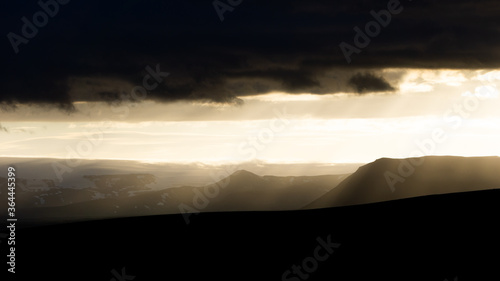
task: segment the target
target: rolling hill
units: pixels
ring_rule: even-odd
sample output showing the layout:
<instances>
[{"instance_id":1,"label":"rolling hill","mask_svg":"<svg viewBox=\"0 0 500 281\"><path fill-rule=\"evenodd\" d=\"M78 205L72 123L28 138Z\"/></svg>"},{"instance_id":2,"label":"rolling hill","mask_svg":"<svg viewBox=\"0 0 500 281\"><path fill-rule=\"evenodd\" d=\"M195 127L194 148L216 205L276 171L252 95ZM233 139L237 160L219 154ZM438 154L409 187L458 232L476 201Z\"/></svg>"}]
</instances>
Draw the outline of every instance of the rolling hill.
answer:
<instances>
[{"instance_id":1,"label":"rolling hill","mask_svg":"<svg viewBox=\"0 0 500 281\"><path fill-rule=\"evenodd\" d=\"M382 158L361 167L336 187L310 204L306 205L305 209L362 204L430 195L491 189L500 188L500 157L465 157L443 156L428 156L419 158L398 159Z\"/></svg>"}]
</instances>

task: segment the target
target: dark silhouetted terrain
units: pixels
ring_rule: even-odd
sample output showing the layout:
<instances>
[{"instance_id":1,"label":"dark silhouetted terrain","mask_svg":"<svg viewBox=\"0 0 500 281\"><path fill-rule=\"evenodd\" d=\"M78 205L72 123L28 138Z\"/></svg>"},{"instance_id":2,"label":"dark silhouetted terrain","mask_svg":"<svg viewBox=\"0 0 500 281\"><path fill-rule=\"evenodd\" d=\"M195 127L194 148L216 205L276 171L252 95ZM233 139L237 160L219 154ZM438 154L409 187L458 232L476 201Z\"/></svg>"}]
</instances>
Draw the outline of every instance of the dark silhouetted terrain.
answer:
<instances>
[{"instance_id":1,"label":"dark silhouetted terrain","mask_svg":"<svg viewBox=\"0 0 500 281\"><path fill-rule=\"evenodd\" d=\"M62 280L346 280L500 280L500 229L498 223L500 204L499 158L495 157L425 157L419 166L394 185L393 193L384 176L388 173L400 174L401 163L420 159L381 159L362 167L349 177L341 176L288 177L260 176L241 169L218 183L221 187L219 194L210 198L200 212L189 216L189 225L184 214L164 214L178 211L178 202L193 202L194 195L203 193L208 186L171 188L163 190L145 190L128 195L131 184L149 182L153 179L140 174L123 178L95 177L101 188L112 188L106 184L113 178L127 192L113 198L105 198L56 207L34 208L25 213L18 212L16 239L16 280L33 280L33 273L39 279ZM351 205L324 209L292 210L301 204L307 205L323 194L313 205ZM7 243L1 243L2 252L7 252ZM118 278L112 271L128 275ZM100 219L111 215L122 218ZM43 225L52 218L53 225ZM290 211L273 211L282 208ZM365 204L374 201L384 202Z\"/></svg>"},{"instance_id":2,"label":"dark silhouetted terrain","mask_svg":"<svg viewBox=\"0 0 500 281\"><path fill-rule=\"evenodd\" d=\"M199 214L187 226L181 214L92 221L21 229L17 231L17 280L72 280L113 280L112 269L123 272L137 280L282 280L283 273L315 254L319 238L341 244L304 279L287 276L288 280L423 280L430 281L459 280L500 280L500 229L498 223L500 189L421 197L373 204L325 209L278 212L232 212ZM1 243L3 254L7 244Z\"/></svg>"}]
</instances>

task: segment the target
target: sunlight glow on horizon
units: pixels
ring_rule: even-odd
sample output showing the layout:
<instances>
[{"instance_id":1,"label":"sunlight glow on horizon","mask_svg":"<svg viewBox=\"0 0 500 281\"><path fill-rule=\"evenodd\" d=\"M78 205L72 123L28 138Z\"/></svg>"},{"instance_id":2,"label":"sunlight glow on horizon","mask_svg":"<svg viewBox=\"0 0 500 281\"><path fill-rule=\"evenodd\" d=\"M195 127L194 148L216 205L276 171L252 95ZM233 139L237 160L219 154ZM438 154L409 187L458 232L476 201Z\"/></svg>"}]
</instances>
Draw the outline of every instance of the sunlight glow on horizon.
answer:
<instances>
[{"instance_id":1,"label":"sunlight glow on horizon","mask_svg":"<svg viewBox=\"0 0 500 281\"><path fill-rule=\"evenodd\" d=\"M274 93L266 95L244 96L245 104L241 106L222 106L193 103L158 104L147 102L130 107L130 113L124 118L106 119L113 111L91 102L78 102L79 108L95 110L88 117L82 112L60 118L55 110L47 110L48 121L17 120L14 112L0 112L1 124L6 130L0 132L0 157L44 157L65 159L69 156L78 159L105 159L128 160L159 163L203 163L219 165L249 161L276 163L367 163L383 157L396 158L407 158L426 139L432 138L434 130L441 130L447 140L437 144L430 153L424 151L421 155L442 155L477 156L500 155L500 127L499 70L430 70L386 69L382 73L388 77L402 77L397 93L369 94L365 95L341 94L322 95ZM32 114L37 117L44 113L40 111ZM19 110L18 116L28 116ZM10 116L5 122L3 116Z\"/></svg>"}]
</instances>

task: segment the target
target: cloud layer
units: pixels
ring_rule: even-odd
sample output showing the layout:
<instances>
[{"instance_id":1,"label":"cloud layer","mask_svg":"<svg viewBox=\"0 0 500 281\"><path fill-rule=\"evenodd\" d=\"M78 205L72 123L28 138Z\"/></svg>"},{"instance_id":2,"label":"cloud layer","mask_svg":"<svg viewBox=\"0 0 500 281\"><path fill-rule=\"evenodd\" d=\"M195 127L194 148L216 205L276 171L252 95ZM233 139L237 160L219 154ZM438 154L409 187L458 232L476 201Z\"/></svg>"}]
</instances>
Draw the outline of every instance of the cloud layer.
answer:
<instances>
[{"instance_id":1,"label":"cloud layer","mask_svg":"<svg viewBox=\"0 0 500 281\"><path fill-rule=\"evenodd\" d=\"M390 91L397 86L387 82L376 70L389 67L432 68L500 68L500 8L496 1L433 1L427 0L401 1L402 12L392 15L390 23L379 32L361 52L353 54L351 64L347 62L339 46L342 41L355 46L355 26L363 30L366 24L374 20L369 11L387 9L388 1L277 1L245 0L231 11L226 11L222 23L211 1L165 1L155 0L103 1L91 0L82 2L73 1L59 6L59 10L33 38L24 38L29 42L16 45L20 51L15 53L11 40L6 36L1 47L3 73L0 77L2 88L0 103L7 104L23 103L50 104L71 110L73 101L106 101L111 102L140 97L157 101L204 100L224 103L238 102L238 97L266 93L274 91L321 94L340 92L353 92ZM32 22L35 13L41 9L35 0L28 3L10 2L4 9L2 32L6 35L12 32L23 37L23 16ZM144 95L133 91L134 87L144 87L145 76L153 74L146 67L155 68L158 64L160 71L170 73ZM155 79L147 79L150 86L156 83ZM364 74L367 70L375 75Z\"/></svg>"}]
</instances>

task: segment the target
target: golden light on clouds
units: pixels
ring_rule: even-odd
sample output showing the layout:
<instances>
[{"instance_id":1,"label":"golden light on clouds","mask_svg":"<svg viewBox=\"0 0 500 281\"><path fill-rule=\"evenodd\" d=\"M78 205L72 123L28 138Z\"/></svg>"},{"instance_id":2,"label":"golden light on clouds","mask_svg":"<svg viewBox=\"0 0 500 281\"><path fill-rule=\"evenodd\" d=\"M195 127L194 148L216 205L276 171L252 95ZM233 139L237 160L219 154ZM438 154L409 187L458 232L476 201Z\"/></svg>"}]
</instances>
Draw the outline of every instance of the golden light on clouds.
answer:
<instances>
[{"instance_id":1,"label":"golden light on clouds","mask_svg":"<svg viewBox=\"0 0 500 281\"><path fill-rule=\"evenodd\" d=\"M219 164L249 161L262 161L282 163L350 163L369 162L381 157L408 158L414 150L420 150L422 155L460 155L465 156L500 155L500 130L499 70L441 70L385 69L380 72L398 90L391 92L359 95L346 93L321 95L275 92L267 95L243 96L244 105L220 105L212 103L193 102L157 103L150 101L134 104L122 104L114 108L100 102L80 102L75 104L79 112L70 114L22 105L15 111L2 111L0 150L0 156L45 157L65 158L69 155L94 159L129 159L151 162L196 162ZM431 151L419 147L435 134L437 129L446 141L435 142ZM99 142L92 142L88 135L100 138Z\"/></svg>"}]
</instances>

